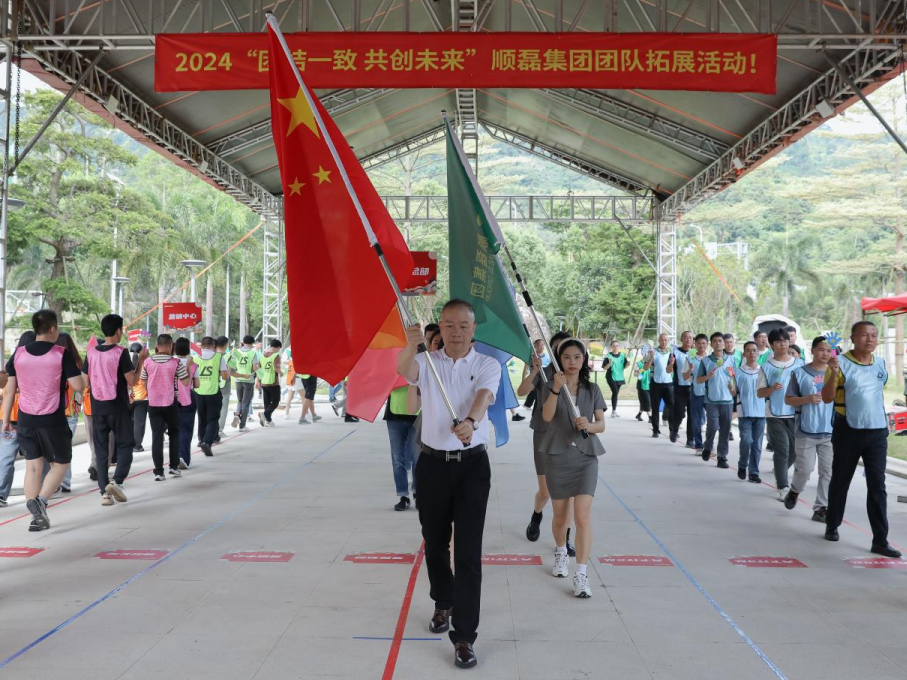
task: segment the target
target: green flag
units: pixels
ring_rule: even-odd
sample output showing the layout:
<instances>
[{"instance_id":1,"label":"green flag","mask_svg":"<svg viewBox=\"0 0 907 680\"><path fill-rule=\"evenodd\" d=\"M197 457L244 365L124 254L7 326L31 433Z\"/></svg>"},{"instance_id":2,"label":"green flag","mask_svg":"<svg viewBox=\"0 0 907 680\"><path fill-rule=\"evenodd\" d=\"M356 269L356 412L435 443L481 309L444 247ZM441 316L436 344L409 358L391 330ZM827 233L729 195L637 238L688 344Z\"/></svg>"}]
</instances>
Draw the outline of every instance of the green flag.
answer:
<instances>
[{"instance_id":1,"label":"green flag","mask_svg":"<svg viewBox=\"0 0 907 680\"><path fill-rule=\"evenodd\" d=\"M484 198L465 160L461 149L447 124L447 169L449 220L450 296L468 301L475 308L477 327L475 340L504 351L526 362L530 359L532 350L514 299L513 291L501 267L497 254L502 245L486 216Z\"/></svg>"}]
</instances>

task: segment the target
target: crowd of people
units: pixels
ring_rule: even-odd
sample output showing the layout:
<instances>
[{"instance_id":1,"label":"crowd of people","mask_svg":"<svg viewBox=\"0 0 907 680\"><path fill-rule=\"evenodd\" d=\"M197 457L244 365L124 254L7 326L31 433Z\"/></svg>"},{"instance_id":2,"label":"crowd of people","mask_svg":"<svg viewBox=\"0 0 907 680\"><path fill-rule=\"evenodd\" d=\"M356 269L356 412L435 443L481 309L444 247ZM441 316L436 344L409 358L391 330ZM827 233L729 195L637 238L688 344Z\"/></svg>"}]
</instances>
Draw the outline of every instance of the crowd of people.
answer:
<instances>
[{"instance_id":1,"label":"crowd of people","mask_svg":"<svg viewBox=\"0 0 907 680\"><path fill-rule=\"evenodd\" d=\"M271 340L265 349L249 334L234 348L227 337L203 337L195 349L188 338L159 334L151 350L140 343L123 346L124 319L113 313L102 318L100 328L104 341L88 347L84 359L71 336L59 330L56 313L43 309L32 316L33 331L24 332L1 374L3 423L0 433L0 507L6 507L12 488L16 458L21 454L26 460L24 490L27 508L32 515L29 531L49 529L48 501L54 494L72 492L72 440L82 415L91 456L88 474L97 483L103 507L128 501L124 485L129 475L135 453L143 452L146 425L150 425L154 481L180 477L192 464L193 435L198 449L208 458L225 437L234 382L237 400L231 425L236 432L247 432L254 396L259 393L263 406L257 415L261 427L274 427L273 414L280 406L282 388L287 390L286 417L291 418L292 395L305 393L300 425L320 421L314 406L317 377L294 373L291 354L279 340ZM332 407L349 423L357 420L344 412L344 400L332 394Z\"/></svg>"}]
</instances>

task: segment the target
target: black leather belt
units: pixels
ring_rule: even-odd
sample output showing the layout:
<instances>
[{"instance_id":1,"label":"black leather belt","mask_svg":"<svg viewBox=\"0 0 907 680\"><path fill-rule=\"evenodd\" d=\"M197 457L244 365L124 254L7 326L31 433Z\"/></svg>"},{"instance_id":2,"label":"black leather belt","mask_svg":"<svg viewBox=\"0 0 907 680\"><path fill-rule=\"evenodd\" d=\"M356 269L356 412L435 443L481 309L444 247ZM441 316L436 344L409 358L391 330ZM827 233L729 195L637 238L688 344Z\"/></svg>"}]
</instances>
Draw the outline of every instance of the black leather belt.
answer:
<instances>
[{"instance_id":1,"label":"black leather belt","mask_svg":"<svg viewBox=\"0 0 907 680\"><path fill-rule=\"evenodd\" d=\"M460 462L464 459L477 454L483 453L487 450L485 445L481 445L456 451L444 451L434 449L423 444L422 449L423 454L449 462Z\"/></svg>"}]
</instances>

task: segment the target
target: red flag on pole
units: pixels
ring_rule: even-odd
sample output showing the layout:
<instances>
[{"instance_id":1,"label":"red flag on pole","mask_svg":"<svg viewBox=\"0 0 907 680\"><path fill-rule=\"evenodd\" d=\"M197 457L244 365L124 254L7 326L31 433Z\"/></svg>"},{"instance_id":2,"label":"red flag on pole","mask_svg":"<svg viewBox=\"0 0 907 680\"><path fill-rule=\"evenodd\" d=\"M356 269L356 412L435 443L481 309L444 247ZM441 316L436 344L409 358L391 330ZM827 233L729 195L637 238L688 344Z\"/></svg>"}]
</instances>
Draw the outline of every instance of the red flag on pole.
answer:
<instances>
[{"instance_id":1,"label":"red flag on pole","mask_svg":"<svg viewBox=\"0 0 907 680\"><path fill-rule=\"evenodd\" d=\"M271 115L272 131L283 185L288 295L294 366L296 372L314 374L335 385L348 375L385 322L397 299L373 246L378 242L397 281L406 286L412 271L412 260L404 240L355 155L317 98L305 86L295 64L289 59L279 36L269 22Z\"/></svg>"},{"instance_id":2,"label":"red flag on pole","mask_svg":"<svg viewBox=\"0 0 907 680\"><path fill-rule=\"evenodd\" d=\"M373 422L393 389L407 384L405 379L397 375L396 369L398 353L407 345L400 316L396 308L391 311L382 327L354 367L348 378L346 409L348 414Z\"/></svg>"}]
</instances>

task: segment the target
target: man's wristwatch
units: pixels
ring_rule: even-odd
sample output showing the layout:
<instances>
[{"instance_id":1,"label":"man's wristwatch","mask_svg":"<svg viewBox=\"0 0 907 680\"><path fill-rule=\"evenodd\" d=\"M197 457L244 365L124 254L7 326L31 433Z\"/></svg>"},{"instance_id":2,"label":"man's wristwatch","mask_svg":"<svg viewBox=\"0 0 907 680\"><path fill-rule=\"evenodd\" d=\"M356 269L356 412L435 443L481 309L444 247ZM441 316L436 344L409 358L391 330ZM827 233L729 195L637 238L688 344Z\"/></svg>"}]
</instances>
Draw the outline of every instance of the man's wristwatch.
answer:
<instances>
[{"instance_id":1,"label":"man's wristwatch","mask_svg":"<svg viewBox=\"0 0 907 680\"><path fill-rule=\"evenodd\" d=\"M478 430L478 422L473 418L468 416L463 420L466 421L470 421L474 430Z\"/></svg>"}]
</instances>

